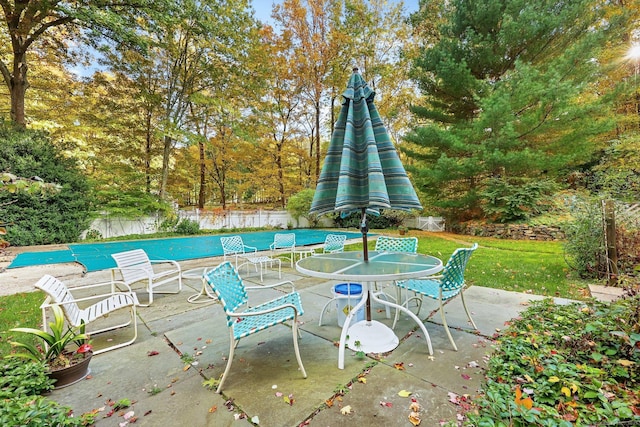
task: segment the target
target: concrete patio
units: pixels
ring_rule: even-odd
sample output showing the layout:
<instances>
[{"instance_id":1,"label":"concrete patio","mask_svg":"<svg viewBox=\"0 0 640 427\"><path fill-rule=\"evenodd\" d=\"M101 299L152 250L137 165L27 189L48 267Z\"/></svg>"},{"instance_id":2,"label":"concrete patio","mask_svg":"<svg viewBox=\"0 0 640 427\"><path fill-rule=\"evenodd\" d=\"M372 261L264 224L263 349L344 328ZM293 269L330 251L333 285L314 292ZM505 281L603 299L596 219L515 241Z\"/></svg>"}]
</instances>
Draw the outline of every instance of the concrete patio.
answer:
<instances>
[{"instance_id":1,"label":"concrete patio","mask_svg":"<svg viewBox=\"0 0 640 427\"><path fill-rule=\"evenodd\" d=\"M525 308L530 300L542 298L532 295L471 286L466 292L467 301L479 331L470 329L459 298L446 305L447 318L459 351L453 351L442 325L437 303L426 299L419 316L425 320L433 344L434 355L430 358L424 338L409 317L403 316L394 330L400 338L400 345L388 354L361 357L347 348L344 371L337 368L339 329L334 308L325 315L323 327L318 325L319 312L331 296L331 288L336 282L304 277L283 261L282 280L272 269L264 272L264 285L291 279L301 295L305 313L299 320L302 337L300 341L301 356L309 378L304 379L297 366L289 326L277 326L241 341L221 395L204 386L205 381L219 378L224 369L229 348L229 338L224 314L220 305L205 296L198 305L187 302L188 297L200 291L201 280L185 279L183 292L176 295L154 295L154 305L138 309L139 337L133 345L95 356L91 362L91 377L74 385L53 391L50 398L73 408L75 416L95 410L98 426L123 426L125 412L134 411L135 425L244 426L370 426L411 425L408 418L412 398L420 405L421 426L437 426L455 420L460 407L455 402L458 395L476 395L481 383L486 359L492 350L491 336ZM14 269L3 272L5 282L34 283L44 273L54 274L70 286L109 280L109 272L95 272L83 276L75 264ZM182 271L201 266L216 266L221 258L181 262ZM241 268L240 273L247 285L260 285L259 273ZM123 399L133 402L130 408L112 413L110 403ZM273 297L274 289L250 294L255 302ZM383 310L373 310L375 319L391 325ZM94 336L94 344L98 349L106 336ZM139 288L141 300L146 301L146 294Z\"/></svg>"}]
</instances>

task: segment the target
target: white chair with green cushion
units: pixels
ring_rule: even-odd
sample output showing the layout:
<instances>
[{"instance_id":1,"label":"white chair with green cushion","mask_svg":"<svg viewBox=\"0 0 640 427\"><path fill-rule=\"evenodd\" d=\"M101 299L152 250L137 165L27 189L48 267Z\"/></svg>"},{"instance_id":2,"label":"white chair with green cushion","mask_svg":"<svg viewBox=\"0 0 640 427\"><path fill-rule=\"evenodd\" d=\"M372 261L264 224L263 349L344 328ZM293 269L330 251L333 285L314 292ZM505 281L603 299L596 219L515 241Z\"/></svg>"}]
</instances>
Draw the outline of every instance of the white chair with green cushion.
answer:
<instances>
[{"instance_id":1,"label":"white chair with green cushion","mask_svg":"<svg viewBox=\"0 0 640 427\"><path fill-rule=\"evenodd\" d=\"M274 240L272 244L271 242L270 249L274 255L281 254L286 254L285 256L289 258L291 262L291 268L293 268L294 260L295 257L294 252L296 243L294 238L296 237L295 233L276 233L274 236Z\"/></svg>"},{"instance_id":2,"label":"white chair with green cushion","mask_svg":"<svg viewBox=\"0 0 640 427\"><path fill-rule=\"evenodd\" d=\"M230 334L230 347L225 370L218 384L216 392L220 393L230 370L235 350L240 340L279 324L289 323L292 330L294 350L298 364L304 378L307 377L299 352L298 341L299 332L298 327L298 317L304 313L299 293L295 291L293 283L289 281L266 286L245 287L243 282L238 273L231 263L226 261L204 275L205 279L217 296L225 311ZM279 297L255 306L250 306L247 290L267 289L284 285L290 286L291 291Z\"/></svg>"},{"instance_id":3,"label":"white chair with green cushion","mask_svg":"<svg viewBox=\"0 0 640 427\"><path fill-rule=\"evenodd\" d=\"M478 246L475 242L471 248L460 248L455 250L442 271L440 275L424 278L406 280L397 282L397 286L408 291L414 292L414 296L406 298L402 305L408 306L408 302L415 299L419 303L418 313L422 303L422 297L427 297L439 301L440 305L440 310L444 326L449 339L457 352L457 347L453 339L447 324L444 307L444 302L460 295L466 315L473 328L477 330L477 326L471 317L464 298L465 281L464 276L469 259ZM396 318L394 321L394 327L398 317L396 312Z\"/></svg>"},{"instance_id":4,"label":"white chair with green cushion","mask_svg":"<svg viewBox=\"0 0 640 427\"><path fill-rule=\"evenodd\" d=\"M332 253L343 252L346 240L347 235L328 234L325 239L323 249L323 253Z\"/></svg>"},{"instance_id":5,"label":"white chair with green cushion","mask_svg":"<svg viewBox=\"0 0 640 427\"><path fill-rule=\"evenodd\" d=\"M374 251L381 252L412 253L417 253L418 243L417 237L401 237L379 236L376 240ZM381 290L377 281L374 286L375 290L375 293L378 297L382 297L388 301L391 300L396 301L396 299ZM390 318L390 308L385 305L386 314L387 318Z\"/></svg>"}]
</instances>

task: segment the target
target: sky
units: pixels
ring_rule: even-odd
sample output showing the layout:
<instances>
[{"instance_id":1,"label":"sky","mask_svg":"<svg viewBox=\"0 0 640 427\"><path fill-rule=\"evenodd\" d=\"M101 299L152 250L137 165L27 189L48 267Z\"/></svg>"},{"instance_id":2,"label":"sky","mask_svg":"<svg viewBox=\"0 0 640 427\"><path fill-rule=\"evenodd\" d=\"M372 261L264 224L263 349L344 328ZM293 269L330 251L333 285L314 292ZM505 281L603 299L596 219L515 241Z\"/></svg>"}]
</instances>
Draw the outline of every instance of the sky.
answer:
<instances>
[{"instance_id":1,"label":"sky","mask_svg":"<svg viewBox=\"0 0 640 427\"><path fill-rule=\"evenodd\" d=\"M270 15L271 17L272 5L275 3L281 4L282 0L252 0L253 7L256 13L255 14L256 18L263 22L267 23L271 20ZM418 11L418 6L419 0L404 0L405 9L408 13L412 13ZM403 0L390 0L391 3L397 3Z\"/></svg>"}]
</instances>

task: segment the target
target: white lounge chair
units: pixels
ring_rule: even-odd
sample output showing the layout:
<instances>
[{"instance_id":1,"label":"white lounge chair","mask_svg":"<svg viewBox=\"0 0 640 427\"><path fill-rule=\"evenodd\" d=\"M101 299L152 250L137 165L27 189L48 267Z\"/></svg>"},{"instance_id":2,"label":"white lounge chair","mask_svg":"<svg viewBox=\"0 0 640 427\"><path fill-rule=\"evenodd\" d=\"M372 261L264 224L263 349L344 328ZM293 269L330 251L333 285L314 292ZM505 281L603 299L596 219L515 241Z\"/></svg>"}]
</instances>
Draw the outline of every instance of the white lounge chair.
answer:
<instances>
[{"instance_id":1,"label":"white lounge chair","mask_svg":"<svg viewBox=\"0 0 640 427\"><path fill-rule=\"evenodd\" d=\"M144 249L136 249L134 250L111 254L117 265L117 268L112 269L112 280L116 281L116 273L119 272L122 277L122 281L129 286L135 283L143 281L146 283L146 289L149 295L149 301L147 305L153 304L153 293L179 293L182 289L182 278L180 265L176 261L170 260L150 260ZM160 286L177 281L178 291L167 291L159 292L154 290ZM154 265L160 265L164 263L166 268L154 268Z\"/></svg>"},{"instance_id":2,"label":"white lounge chair","mask_svg":"<svg viewBox=\"0 0 640 427\"><path fill-rule=\"evenodd\" d=\"M59 306L62 310L68 323L73 327L79 327L83 324L87 326L99 319L108 317L113 312L126 309L130 311L130 317L129 321L97 330L87 330L88 335L93 335L125 327L133 323L133 336L130 340L101 349L94 350L94 355L126 346L134 342L137 337L136 307L139 303L136 295L126 284L119 282L120 286L125 287L127 291L116 291L115 282L100 283L75 287L73 288L74 292L83 292L89 289L95 289L108 286L110 292L79 298L75 298L67 286L61 281L50 275L44 275L34 286L45 292L48 296L41 306L43 324L45 328L47 324L46 313L47 309L55 305ZM80 308L79 303L88 305L84 308ZM96 302L89 304L92 300Z\"/></svg>"}]
</instances>

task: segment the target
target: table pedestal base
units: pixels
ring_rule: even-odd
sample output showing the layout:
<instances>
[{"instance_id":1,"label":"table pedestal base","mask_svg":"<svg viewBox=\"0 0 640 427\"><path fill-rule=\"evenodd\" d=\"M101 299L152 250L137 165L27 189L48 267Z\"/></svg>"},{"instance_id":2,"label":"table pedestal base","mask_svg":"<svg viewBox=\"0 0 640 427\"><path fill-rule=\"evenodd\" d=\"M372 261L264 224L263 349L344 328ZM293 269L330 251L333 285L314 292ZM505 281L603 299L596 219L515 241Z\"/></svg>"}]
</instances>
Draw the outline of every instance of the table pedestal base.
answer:
<instances>
[{"instance_id":1,"label":"table pedestal base","mask_svg":"<svg viewBox=\"0 0 640 427\"><path fill-rule=\"evenodd\" d=\"M356 323L348 329L347 347L352 350L357 351L361 351L365 353L385 353L393 350L398 346L399 340L394 331L384 324L374 320L368 321L364 320Z\"/></svg>"}]
</instances>

